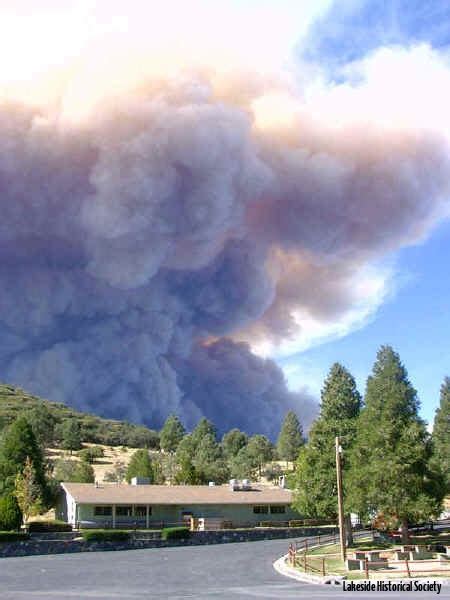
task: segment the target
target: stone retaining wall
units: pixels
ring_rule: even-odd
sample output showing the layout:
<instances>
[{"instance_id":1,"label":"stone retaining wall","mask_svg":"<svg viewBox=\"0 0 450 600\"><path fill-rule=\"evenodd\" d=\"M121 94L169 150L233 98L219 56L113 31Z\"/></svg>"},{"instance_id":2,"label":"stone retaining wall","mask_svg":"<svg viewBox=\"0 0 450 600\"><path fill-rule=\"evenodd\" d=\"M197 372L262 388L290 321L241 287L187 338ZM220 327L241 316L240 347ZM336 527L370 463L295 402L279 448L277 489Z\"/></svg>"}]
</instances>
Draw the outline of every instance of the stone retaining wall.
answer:
<instances>
[{"instance_id":1,"label":"stone retaining wall","mask_svg":"<svg viewBox=\"0 0 450 600\"><path fill-rule=\"evenodd\" d=\"M290 538L333 534L334 530L327 528L297 528L287 529L269 528L268 529L230 530L193 532L187 540L167 540L155 539L155 535L159 536L159 532L147 532L148 538L144 539L145 532L139 532L136 538L132 532L132 540L125 542L86 542L81 539L70 539L67 535L62 539L39 539L33 536L30 540L15 542L0 542L0 558L9 557L100 551L114 551L138 549L183 546L214 544Z\"/></svg>"}]
</instances>

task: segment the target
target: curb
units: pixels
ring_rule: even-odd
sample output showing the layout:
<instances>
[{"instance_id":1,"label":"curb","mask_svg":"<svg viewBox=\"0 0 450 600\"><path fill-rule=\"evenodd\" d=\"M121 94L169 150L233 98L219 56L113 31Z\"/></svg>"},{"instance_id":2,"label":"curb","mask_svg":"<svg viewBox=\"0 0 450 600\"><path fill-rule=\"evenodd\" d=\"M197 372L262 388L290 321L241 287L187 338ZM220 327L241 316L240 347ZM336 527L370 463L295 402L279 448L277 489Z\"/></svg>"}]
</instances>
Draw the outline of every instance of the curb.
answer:
<instances>
[{"instance_id":1,"label":"curb","mask_svg":"<svg viewBox=\"0 0 450 600\"><path fill-rule=\"evenodd\" d=\"M289 555L287 554L277 559L273 564L273 568L280 574L291 578L301 582L317 585L331 584L338 585L342 585L342 580L351 581L346 579L346 576L337 575L321 576L303 573L289 566L287 562ZM444 587L450 587L450 578L441 577L437 578L429 577L412 578L419 583L424 583L432 581L436 581ZM358 579L356 583L361 584L373 583L378 581L398 583L407 583L412 581L412 579L402 579Z\"/></svg>"},{"instance_id":2,"label":"curb","mask_svg":"<svg viewBox=\"0 0 450 600\"><path fill-rule=\"evenodd\" d=\"M274 569L280 574L304 583L315 584L315 585L328 584L340 585L345 578L345 576L336 575L322 576L314 575L300 572L297 570L287 565L288 553L275 561L273 564Z\"/></svg>"}]
</instances>

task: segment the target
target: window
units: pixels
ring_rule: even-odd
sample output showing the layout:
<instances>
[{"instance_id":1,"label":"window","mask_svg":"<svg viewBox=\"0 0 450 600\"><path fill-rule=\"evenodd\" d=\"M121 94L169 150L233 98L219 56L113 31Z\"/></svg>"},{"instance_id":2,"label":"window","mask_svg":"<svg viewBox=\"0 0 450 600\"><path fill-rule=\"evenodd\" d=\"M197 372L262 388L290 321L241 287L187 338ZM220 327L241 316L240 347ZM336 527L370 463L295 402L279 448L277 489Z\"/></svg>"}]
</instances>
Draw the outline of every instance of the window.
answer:
<instances>
[{"instance_id":1,"label":"window","mask_svg":"<svg viewBox=\"0 0 450 600\"><path fill-rule=\"evenodd\" d=\"M95 506L94 509L94 516L112 516L112 506Z\"/></svg>"},{"instance_id":2,"label":"window","mask_svg":"<svg viewBox=\"0 0 450 600\"><path fill-rule=\"evenodd\" d=\"M144 505L136 505L135 508L135 516L140 517L146 517L146 506ZM152 513L152 509L153 508L149 507L149 515L153 514Z\"/></svg>"},{"instance_id":3,"label":"window","mask_svg":"<svg viewBox=\"0 0 450 600\"><path fill-rule=\"evenodd\" d=\"M268 506L264 506L260 505L262 506L254 506L253 508L253 512L256 514L267 514L268 512Z\"/></svg>"},{"instance_id":4,"label":"window","mask_svg":"<svg viewBox=\"0 0 450 600\"><path fill-rule=\"evenodd\" d=\"M119 516L132 516L132 507L131 505L128 505L124 506L117 506L116 509L116 515Z\"/></svg>"},{"instance_id":5,"label":"window","mask_svg":"<svg viewBox=\"0 0 450 600\"><path fill-rule=\"evenodd\" d=\"M284 514L286 511L286 507L283 505L271 505L270 508L270 513L273 514Z\"/></svg>"}]
</instances>

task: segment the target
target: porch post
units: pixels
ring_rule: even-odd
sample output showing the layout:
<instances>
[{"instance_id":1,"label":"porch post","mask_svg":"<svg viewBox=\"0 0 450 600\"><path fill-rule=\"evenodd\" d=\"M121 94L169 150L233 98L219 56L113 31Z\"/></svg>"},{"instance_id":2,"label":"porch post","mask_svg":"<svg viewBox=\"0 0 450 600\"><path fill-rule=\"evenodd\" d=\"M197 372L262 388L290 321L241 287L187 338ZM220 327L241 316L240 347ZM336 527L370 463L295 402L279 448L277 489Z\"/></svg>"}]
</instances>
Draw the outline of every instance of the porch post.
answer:
<instances>
[{"instance_id":1,"label":"porch post","mask_svg":"<svg viewBox=\"0 0 450 600\"><path fill-rule=\"evenodd\" d=\"M117 505L113 504L112 509L112 526L114 530L116 526L116 506Z\"/></svg>"},{"instance_id":2,"label":"porch post","mask_svg":"<svg viewBox=\"0 0 450 600\"><path fill-rule=\"evenodd\" d=\"M149 506L147 503L146 508L146 529L149 529Z\"/></svg>"}]
</instances>

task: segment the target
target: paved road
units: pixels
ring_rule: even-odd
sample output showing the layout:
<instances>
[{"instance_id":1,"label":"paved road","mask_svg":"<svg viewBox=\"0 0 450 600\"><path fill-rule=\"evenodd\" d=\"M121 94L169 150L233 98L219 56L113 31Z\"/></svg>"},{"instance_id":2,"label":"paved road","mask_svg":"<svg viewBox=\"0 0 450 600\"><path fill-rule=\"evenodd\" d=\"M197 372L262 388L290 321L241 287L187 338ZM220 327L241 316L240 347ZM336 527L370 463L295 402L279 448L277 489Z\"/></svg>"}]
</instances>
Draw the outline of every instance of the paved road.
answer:
<instances>
[{"instance_id":1,"label":"paved road","mask_svg":"<svg viewBox=\"0 0 450 600\"><path fill-rule=\"evenodd\" d=\"M443 588L439 597L434 593L375 593L345 592L339 587L305 585L278 574L272 567L272 562L286 551L287 541L272 541L179 548L137 550L125 552L103 552L0 559L0 599L5 600L121 600L163 599L180 600L188 599L213 600L314 598L321 599L336 598L399 600L422 600L426 598L450 598L450 587Z\"/></svg>"}]
</instances>

